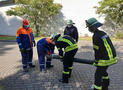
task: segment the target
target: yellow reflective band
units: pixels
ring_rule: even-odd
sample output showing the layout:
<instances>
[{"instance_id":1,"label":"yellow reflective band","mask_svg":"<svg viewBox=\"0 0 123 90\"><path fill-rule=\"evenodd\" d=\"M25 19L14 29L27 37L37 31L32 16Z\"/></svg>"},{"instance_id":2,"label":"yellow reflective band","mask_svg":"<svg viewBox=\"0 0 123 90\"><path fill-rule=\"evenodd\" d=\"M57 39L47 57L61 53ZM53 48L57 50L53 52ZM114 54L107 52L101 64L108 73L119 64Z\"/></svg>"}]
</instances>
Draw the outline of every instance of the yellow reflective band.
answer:
<instances>
[{"instance_id":1,"label":"yellow reflective band","mask_svg":"<svg viewBox=\"0 0 123 90\"><path fill-rule=\"evenodd\" d=\"M99 46L95 45L93 45L93 49L94 47L97 51L99 48Z\"/></svg>"},{"instance_id":2,"label":"yellow reflective band","mask_svg":"<svg viewBox=\"0 0 123 90\"><path fill-rule=\"evenodd\" d=\"M109 59L112 59L113 57L112 51L106 39L106 38L103 39L104 43L104 44L108 53Z\"/></svg>"},{"instance_id":3,"label":"yellow reflective band","mask_svg":"<svg viewBox=\"0 0 123 90\"><path fill-rule=\"evenodd\" d=\"M58 41L62 41L68 43L69 45L73 45L73 44L70 40L60 37L59 36Z\"/></svg>"},{"instance_id":4,"label":"yellow reflective band","mask_svg":"<svg viewBox=\"0 0 123 90\"><path fill-rule=\"evenodd\" d=\"M103 76L102 79L109 79L109 77L107 76Z\"/></svg>"},{"instance_id":5,"label":"yellow reflective band","mask_svg":"<svg viewBox=\"0 0 123 90\"><path fill-rule=\"evenodd\" d=\"M63 58L63 56L58 56L61 58Z\"/></svg>"},{"instance_id":6,"label":"yellow reflective band","mask_svg":"<svg viewBox=\"0 0 123 90\"><path fill-rule=\"evenodd\" d=\"M97 66L108 66L114 64L118 63L117 62L117 57L114 58L110 60L99 60L97 64L95 63L92 65Z\"/></svg>"},{"instance_id":7,"label":"yellow reflective band","mask_svg":"<svg viewBox=\"0 0 123 90\"><path fill-rule=\"evenodd\" d=\"M60 48L56 48L59 50L60 50Z\"/></svg>"},{"instance_id":8,"label":"yellow reflective band","mask_svg":"<svg viewBox=\"0 0 123 90\"><path fill-rule=\"evenodd\" d=\"M65 52L67 52L78 48L77 44L74 44L65 48Z\"/></svg>"},{"instance_id":9,"label":"yellow reflective band","mask_svg":"<svg viewBox=\"0 0 123 90\"><path fill-rule=\"evenodd\" d=\"M69 72L67 72L63 71L64 74L69 74Z\"/></svg>"},{"instance_id":10,"label":"yellow reflective band","mask_svg":"<svg viewBox=\"0 0 123 90\"><path fill-rule=\"evenodd\" d=\"M70 69L72 69L72 67L67 68Z\"/></svg>"},{"instance_id":11,"label":"yellow reflective band","mask_svg":"<svg viewBox=\"0 0 123 90\"><path fill-rule=\"evenodd\" d=\"M102 88L103 87L99 86L94 85L94 88L98 90L102 90Z\"/></svg>"}]
</instances>

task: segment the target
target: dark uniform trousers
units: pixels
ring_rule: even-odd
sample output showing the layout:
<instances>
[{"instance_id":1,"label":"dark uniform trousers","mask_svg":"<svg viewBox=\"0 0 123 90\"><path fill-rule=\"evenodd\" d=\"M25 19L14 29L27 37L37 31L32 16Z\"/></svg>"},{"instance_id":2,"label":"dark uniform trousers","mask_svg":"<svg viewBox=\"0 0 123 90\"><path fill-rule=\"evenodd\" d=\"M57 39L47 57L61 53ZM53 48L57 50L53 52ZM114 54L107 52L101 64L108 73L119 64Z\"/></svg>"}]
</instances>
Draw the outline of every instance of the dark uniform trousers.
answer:
<instances>
[{"instance_id":1,"label":"dark uniform trousers","mask_svg":"<svg viewBox=\"0 0 123 90\"><path fill-rule=\"evenodd\" d=\"M27 68L28 64L30 67L32 64L33 51L33 49L29 49L31 50L26 50L25 52L21 52L22 59L23 69Z\"/></svg>"},{"instance_id":2,"label":"dark uniform trousers","mask_svg":"<svg viewBox=\"0 0 123 90\"><path fill-rule=\"evenodd\" d=\"M97 68L95 74L95 83L94 84L98 86L102 86L102 90L108 90L109 83L109 79L107 71L108 67L109 66L97 66ZM96 89L95 88L95 90L96 90Z\"/></svg>"},{"instance_id":3,"label":"dark uniform trousers","mask_svg":"<svg viewBox=\"0 0 123 90\"><path fill-rule=\"evenodd\" d=\"M63 67L64 71L63 69L62 80L67 83L68 83L68 78L70 78L72 70L73 63L74 59L74 57L78 49L74 49L74 50L67 52L65 54L63 58Z\"/></svg>"}]
</instances>

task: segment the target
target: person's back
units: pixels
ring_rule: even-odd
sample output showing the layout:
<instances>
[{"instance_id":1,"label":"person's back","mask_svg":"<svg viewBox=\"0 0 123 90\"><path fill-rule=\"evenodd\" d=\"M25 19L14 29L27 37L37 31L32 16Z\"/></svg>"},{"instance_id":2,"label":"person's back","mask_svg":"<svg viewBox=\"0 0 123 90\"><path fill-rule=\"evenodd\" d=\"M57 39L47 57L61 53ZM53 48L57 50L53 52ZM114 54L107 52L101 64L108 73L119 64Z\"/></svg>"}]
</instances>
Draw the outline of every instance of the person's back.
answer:
<instances>
[{"instance_id":1,"label":"person's back","mask_svg":"<svg viewBox=\"0 0 123 90\"><path fill-rule=\"evenodd\" d=\"M45 56L50 57L51 51L50 44L52 44L51 40L48 36L47 38L43 38L38 41L37 44L37 48L38 58L40 66L40 71L43 71L41 72L45 71ZM51 58L47 58L46 64L46 68L50 68L54 66L52 65L51 64Z\"/></svg>"},{"instance_id":2,"label":"person's back","mask_svg":"<svg viewBox=\"0 0 123 90\"><path fill-rule=\"evenodd\" d=\"M63 48L64 48L65 52L68 51L72 50L78 47L77 46L77 45L73 38L69 36L64 35L63 37L60 36L56 42L56 47Z\"/></svg>"},{"instance_id":3,"label":"person's back","mask_svg":"<svg viewBox=\"0 0 123 90\"><path fill-rule=\"evenodd\" d=\"M94 32L93 39L93 44L97 46L98 46L99 49L94 48L95 52L95 59L98 60L108 60L116 58L116 52L111 40L110 39L108 35L103 31L98 30ZM112 63L112 64L116 62L112 62L112 60L110 64Z\"/></svg>"}]
</instances>

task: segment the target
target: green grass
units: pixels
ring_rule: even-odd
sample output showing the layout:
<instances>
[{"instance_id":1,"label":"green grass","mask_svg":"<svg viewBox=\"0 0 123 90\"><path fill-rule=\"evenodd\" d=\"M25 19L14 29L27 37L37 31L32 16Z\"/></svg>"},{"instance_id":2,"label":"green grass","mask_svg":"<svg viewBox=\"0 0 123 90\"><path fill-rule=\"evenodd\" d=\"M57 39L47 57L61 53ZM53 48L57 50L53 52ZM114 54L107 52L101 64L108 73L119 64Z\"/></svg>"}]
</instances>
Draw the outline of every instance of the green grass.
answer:
<instances>
[{"instance_id":1,"label":"green grass","mask_svg":"<svg viewBox=\"0 0 123 90\"><path fill-rule=\"evenodd\" d=\"M79 40L87 40L88 41L92 40L92 37L79 37Z\"/></svg>"},{"instance_id":2,"label":"green grass","mask_svg":"<svg viewBox=\"0 0 123 90\"><path fill-rule=\"evenodd\" d=\"M3 86L1 84L0 86L0 90L4 90Z\"/></svg>"},{"instance_id":3,"label":"green grass","mask_svg":"<svg viewBox=\"0 0 123 90\"><path fill-rule=\"evenodd\" d=\"M39 40L44 37L35 37L35 40Z\"/></svg>"},{"instance_id":4,"label":"green grass","mask_svg":"<svg viewBox=\"0 0 123 90\"><path fill-rule=\"evenodd\" d=\"M16 37L14 36L0 36L0 40L16 40Z\"/></svg>"},{"instance_id":5,"label":"green grass","mask_svg":"<svg viewBox=\"0 0 123 90\"><path fill-rule=\"evenodd\" d=\"M16 40L16 37L14 36L0 36L0 40ZM83 40L90 41L92 40L92 37L80 37L79 40ZM123 39L112 38L111 36L111 40L114 41L123 41ZM35 40L39 40L44 37L35 37Z\"/></svg>"}]
</instances>

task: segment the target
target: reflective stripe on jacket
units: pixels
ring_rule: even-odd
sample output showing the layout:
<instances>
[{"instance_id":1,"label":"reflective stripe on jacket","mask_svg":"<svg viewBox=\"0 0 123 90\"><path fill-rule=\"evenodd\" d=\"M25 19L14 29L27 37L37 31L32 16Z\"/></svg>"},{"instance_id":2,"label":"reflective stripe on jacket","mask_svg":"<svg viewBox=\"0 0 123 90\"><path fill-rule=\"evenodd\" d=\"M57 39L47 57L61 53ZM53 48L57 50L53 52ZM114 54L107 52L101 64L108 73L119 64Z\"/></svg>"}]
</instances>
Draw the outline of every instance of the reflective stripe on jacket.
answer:
<instances>
[{"instance_id":1,"label":"reflective stripe on jacket","mask_svg":"<svg viewBox=\"0 0 123 90\"><path fill-rule=\"evenodd\" d=\"M73 37L67 36L66 35L62 37L61 36L57 39L56 44L56 46L59 51L59 55L62 56L63 56L63 53L62 48L64 48L64 51L67 52L71 51L78 48L77 44L76 43L72 38Z\"/></svg>"},{"instance_id":2,"label":"reflective stripe on jacket","mask_svg":"<svg viewBox=\"0 0 123 90\"><path fill-rule=\"evenodd\" d=\"M108 35L106 35L106 33L102 31L96 30L98 31L94 32L93 39L93 48L95 52L95 61L94 65L97 66L107 66L117 63L117 61L116 52L114 47Z\"/></svg>"}]
</instances>

